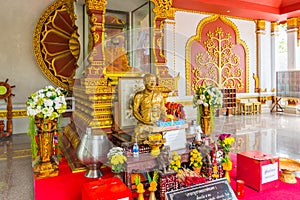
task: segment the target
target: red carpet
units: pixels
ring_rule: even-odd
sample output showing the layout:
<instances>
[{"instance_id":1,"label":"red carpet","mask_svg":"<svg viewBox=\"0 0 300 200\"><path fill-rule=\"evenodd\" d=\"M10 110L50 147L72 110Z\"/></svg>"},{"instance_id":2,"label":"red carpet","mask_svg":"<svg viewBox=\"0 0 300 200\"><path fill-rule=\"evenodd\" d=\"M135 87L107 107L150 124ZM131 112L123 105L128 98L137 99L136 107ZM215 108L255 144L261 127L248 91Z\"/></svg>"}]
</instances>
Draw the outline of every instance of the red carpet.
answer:
<instances>
[{"instance_id":1,"label":"red carpet","mask_svg":"<svg viewBox=\"0 0 300 200\"><path fill-rule=\"evenodd\" d=\"M85 178L84 174L85 172L76 173L72 173L64 159L59 166L59 176L37 180L34 180L34 184L35 200L81 200L81 193L83 184L89 182L97 180L98 179L93 179ZM258 192L250 188L245 186L245 193L244 200L300 200L300 179L297 179L299 183L295 184L290 184L279 182L278 188L270 189ZM236 187L236 155L232 155L233 166L233 170L230 171L231 179L231 185L234 191ZM109 169L102 169L104 174L103 178L108 178L113 176Z\"/></svg>"},{"instance_id":2,"label":"red carpet","mask_svg":"<svg viewBox=\"0 0 300 200\"><path fill-rule=\"evenodd\" d=\"M259 192L256 191L246 186L245 185L245 189L244 200L299 200L300 198L300 180L298 177L297 179L297 184L290 184L284 183L280 181L279 182L278 188L270 189ZM230 171L231 179L231 183L230 183L234 191L235 191L236 187L236 154L232 155L231 156L233 164L233 170Z\"/></svg>"},{"instance_id":3,"label":"red carpet","mask_svg":"<svg viewBox=\"0 0 300 200\"><path fill-rule=\"evenodd\" d=\"M66 161L64 159L59 165L59 176L36 180L34 180L34 199L37 200L81 200L81 193L83 184L89 182L97 180L98 179L93 179L84 177L85 172L72 173ZM110 171L110 169L103 169L102 171L104 174L103 178L113 177L113 175Z\"/></svg>"}]
</instances>

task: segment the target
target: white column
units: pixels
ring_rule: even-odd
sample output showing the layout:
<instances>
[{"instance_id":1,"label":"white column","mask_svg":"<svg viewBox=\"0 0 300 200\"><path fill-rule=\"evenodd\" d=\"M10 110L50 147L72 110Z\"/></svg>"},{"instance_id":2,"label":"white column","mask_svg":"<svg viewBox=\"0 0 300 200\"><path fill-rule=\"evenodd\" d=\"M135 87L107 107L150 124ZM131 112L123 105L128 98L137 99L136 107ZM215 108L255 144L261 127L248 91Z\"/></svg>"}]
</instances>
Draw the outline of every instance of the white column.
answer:
<instances>
[{"instance_id":1,"label":"white column","mask_svg":"<svg viewBox=\"0 0 300 200\"><path fill-rule=\"evenodd\" d=\"M176 76L178 72L176 74L175 57L175 22L174 20L166 19L165 21L164 34L165 38L164 39L164 47L165 55L167 62L166 61L166 66L168 66L170 75L171 75L174 77Z\"/></svg>"},{"instance_id":2,"label":"white column","mask_svg":"<svg viewBox=\"0 0 300 200\"><path fill-rule=\"evenodd\" d=\"M297 48L297 33L298 29L297 24L297 18L289 18L287 21L287 34L288 52L288 69L300 69L300 55L299 48Z\"/></svg>"},{"instance_id":3,"label":"white column","mask_svg":"<svg viewBox=\"0 0 300 200\"><path fill-rule=\"evenodd\" d=\"M263 55L264 43L263 36L264 36L266 32L265 29L265 21L263 20L257 20L256 25L257 46L257 61L256 74L255 74L258 78L259 84L258 82L258 87L259 89L263 89L264 88L262 80L263 80L265 74L262 73L263 64L264 54ZM258 88L255 88L255 92L258 92L257 89Z\"/></svg>"},{"instance_id":4,"label":"white column","mask_svg":"<svg viewBox=\"0 0 300 200\"><path fill-rule=\"evenodd\" d=\"M276 89L276 69L278 65L279 61L278 56L279 52L278 45L278 34L279 36L278 27L278 23L276 22L272 22L271 25L271 90Z\"/></svg>"}]
</instances>

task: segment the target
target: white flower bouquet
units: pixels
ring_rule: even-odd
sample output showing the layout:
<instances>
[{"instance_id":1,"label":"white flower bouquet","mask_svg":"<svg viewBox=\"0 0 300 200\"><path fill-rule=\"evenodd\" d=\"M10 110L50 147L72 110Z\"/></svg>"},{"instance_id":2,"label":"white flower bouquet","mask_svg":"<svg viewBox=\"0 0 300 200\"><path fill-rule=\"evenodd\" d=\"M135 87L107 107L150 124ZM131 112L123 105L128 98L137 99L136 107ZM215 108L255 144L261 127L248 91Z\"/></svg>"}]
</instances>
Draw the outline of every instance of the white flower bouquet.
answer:
<instances>
[{"instance_id":1,"label":"white flower bouquet","mask_svg":"<svg viewBox=\"0 0 300 200\"><path fill-rule=\"evenodd\" d=\"M65 112L67 107L64 93L62 88L55 88L51 86L46 86L46 87L30 95L26 104L27 106L27 115L33 117L43 118L46 119L46 118L53 119L58 118L61 114Z\"/></svg>"},{"instance_id":2,"label":"white flower bouquet","mask_svg":"<svg viewBox=\"0 0 300 200\"><path fill-rule=\"evenodd\" d=\"M29 118L29 128L28 133L31 137L31 143L32 155L33 159L38 159L38 147L36 139L36 126L35 121L37 117L39 120L47 120L54 121L60 117L62 113L66 111L67 106L65 98L65 91L61 88L55 88L51 86L46 86L46 87L32 94L28 97L28 101L26 102L27 110L27 114ZM59 146L59 138L57 134L57 142ZM43 127L47 127L47 124L44 124ZM33 161L36 162L38 161Z\"/></svg>"},{"instance_id":3,"label":"white flower bouquet","mask_svg":"<svg viewBox=\"0 0 300 200\"><path fill-rule=\"evenodd\" d=\"M210 125L212 130L214 127L214 109L222 106L222 100L223 96L221 90L216 87L212 85L205 85L203 86L198 86L198 87L195 92L193 99L193 105L198 108L197 123L200 124L204 125L206 123L200 123L201 119L201 116L210 116ZM204 127L201 129L203 130Z\"/></svg>"},{"instance_id":4,"label":"white flower bouquet","mask_svg":"<svg viewBox=\"0 0 300 200\"><path fill-rule=\"evenodd\" d=\"M210 85L206 86L199 86L196 90L193 99L193 103L195 107L198 107L200 105L216 107L221 107L222 105L222 96L221 89L220 91L217 87Z\"/></svg>"}]
</instances>

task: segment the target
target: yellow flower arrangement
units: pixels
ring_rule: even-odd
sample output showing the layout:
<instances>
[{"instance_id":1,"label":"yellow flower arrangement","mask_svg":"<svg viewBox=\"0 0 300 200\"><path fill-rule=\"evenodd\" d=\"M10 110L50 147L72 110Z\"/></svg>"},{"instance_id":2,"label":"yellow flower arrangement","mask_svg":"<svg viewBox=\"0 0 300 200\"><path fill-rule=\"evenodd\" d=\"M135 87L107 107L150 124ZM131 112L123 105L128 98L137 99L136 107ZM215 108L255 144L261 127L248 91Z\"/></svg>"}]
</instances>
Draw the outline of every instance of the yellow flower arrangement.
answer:
<instances>
[{"instance_id":1,"label":"yellow flower arrangement","mask_svg":"<svg viewBox=\"0 0 300 200\"><path fill-rule=\"evenodd\" d=\"M229 153L232 146L232 143L235 141L233 137L231 137L231 134L226 134L226 133L224 134L220 134L218 137L218 143L222 148L224 152L224 158L222 158L222 164L223 170L228 171L230 171L232 168L232 161L231 161Z\"/></svg>"},{"instance_id":2,"label":"yellow flower arrangement","mask_svg":"<svg viewBox=\"0 0 300 200\"><path fill-rule=\"evenodd\" d=\"M112 172L116 173L120 173L120 172L124 171L124 167L123 165L127 159L124 155L123 149L119 147L112 147L107 155L109 162L112 166Z\"/></svg>"},{"instance_id":3,"label":"yellow flower arrangement","mask_svg":"<svg viewBox=\"0 0 300 200\"><path fill-rule=\"evenodd\" d=\"M181 167L181 156L179 155L178 154L175 150L172 154L172 159L170 161L170 168L175 171L178 172L178 171Z\"/></svg>"},{"instance_id":4,"label":"yellow flower arrangement","mask_svg":"<svg viewBox=\"0 0 300 200\"><path fill-rule=\"evenodd\" d=\"M190 161L189 166L197 168L201 167L203 163L202 162L202 158L201 154L197 149L193 149L190 153L190 157L189 159Z\"/></svg>"}]
</instances>

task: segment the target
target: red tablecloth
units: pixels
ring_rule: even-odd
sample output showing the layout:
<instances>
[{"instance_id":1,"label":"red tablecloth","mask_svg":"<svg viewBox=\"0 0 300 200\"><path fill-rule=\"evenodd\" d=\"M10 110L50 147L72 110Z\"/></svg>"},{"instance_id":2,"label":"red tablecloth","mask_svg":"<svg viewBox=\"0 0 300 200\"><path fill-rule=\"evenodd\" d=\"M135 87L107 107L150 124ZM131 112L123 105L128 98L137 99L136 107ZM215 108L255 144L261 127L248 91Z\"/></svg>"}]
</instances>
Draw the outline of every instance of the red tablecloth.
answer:
<instances>
[{"instance_id":1,"label":"red tablecloth","mask_svg":"<svg viewBox=\"0 0 300 200\"><path fill-rule=\"evenodd\" d=\"M85 172L72 173L65 159L63 159L59 165L59 175L55 177L46 178L42 179L34 180L34 199L37 200L81 200L81 196L82 188L83 184L89 182L94 181L99 179L87 178L84 176ZM101 170L104 174L103 178L108 178L113 176L109 168L105 168Z\"/></svg>"}]
</instances>

